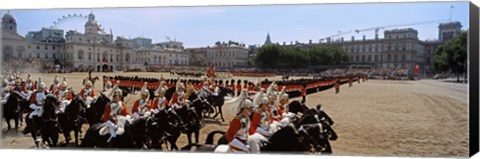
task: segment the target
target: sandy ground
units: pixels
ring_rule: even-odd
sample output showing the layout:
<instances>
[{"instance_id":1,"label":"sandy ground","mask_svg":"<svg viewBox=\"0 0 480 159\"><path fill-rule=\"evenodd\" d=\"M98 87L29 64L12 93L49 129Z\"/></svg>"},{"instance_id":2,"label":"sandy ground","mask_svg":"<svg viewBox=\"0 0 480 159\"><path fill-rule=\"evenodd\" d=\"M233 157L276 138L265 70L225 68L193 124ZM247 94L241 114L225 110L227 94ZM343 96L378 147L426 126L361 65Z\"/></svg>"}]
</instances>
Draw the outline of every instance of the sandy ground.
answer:
<instances>
[{"instance_id":1,"label":"sandy ground","mask_svg":"<svg viewBox=\"0 0 480 159\"><path fill-rule=\"evenodd\" d=\"M364 83L356 84L350 88L346 85L342 85L340 94L335 94L333 89L313 94L307 96L307 104L311 106L323 103L323 108L335 121L334 128L339 136L339 140L331 142L333 147L334 155L341 155L395 156L468 157L468 100L467 85L430 80L412 81L392 81L370 80ZM34 143L30 135L26 136L10 131L2 134L1 148L34 148ZM218 119L206 119L206 126L201 130L200 143L205 143L206 134L214 130L227 130L229 121L233 117L228 108L224 108L225 123ZM68 83L77 91L81 89L82 78L87 77L85 73L66 74ZM122 73L126 76L160 77L160 73ZM34 74L33 78L38 80L38 76L42 76L48 85L52 83L53 74ZM180 147L187 144L186 135L182 134L177 143ZM134 96L129 95L126 99L128 108L130 112ZM100 90L102 86L100 80L96 85L96 90ZM92 75L102 77L103 73L95 73ZM2 119L3 132L5 129L5 123ZM280 76L268 79L279 80ZM241 78L256 81L256 78ZM166 74L162 74L166 78L171 78ZM63 142L62 136L59 142ZM60 77L65 76L60 73ZM104 74L112 76L114 74ZM265 78L257 78L262 80ZM85 125L85 129L89 127Z\"/></svg>"}]
</instances>

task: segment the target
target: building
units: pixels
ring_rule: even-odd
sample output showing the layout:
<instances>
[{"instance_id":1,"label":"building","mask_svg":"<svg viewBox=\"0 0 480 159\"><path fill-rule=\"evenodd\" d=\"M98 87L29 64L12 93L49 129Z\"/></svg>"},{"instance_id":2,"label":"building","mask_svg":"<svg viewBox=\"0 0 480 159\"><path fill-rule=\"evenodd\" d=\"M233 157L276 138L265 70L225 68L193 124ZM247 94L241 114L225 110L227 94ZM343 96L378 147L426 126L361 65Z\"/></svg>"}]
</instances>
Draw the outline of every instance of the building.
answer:
<instances>
[{"instance_id":1,"label":"building","mask_svg":"<svg viewBox=\"0 0 480 159\"><path fill-rule=\"evenodd\" d=\"M136 58L136 54L134 50L134 41L121 37L117 37L114 41L112 32L106 34L100 27L95 19L95 15L92 13L88 15L88 21L84 24L85 29L83 34L74 30L67 31L63 38L63 30L50 28L43 28L39 31L31 31L24 38L16 32L17 23L13 16L9 12L3 16L2 21L2 35L3 60L7 60L11 58L29 59L33 58L47 63L53 65L60 65L65 68L80 71L90 70L99 72L106 71L122 71L132 69L145 69L143 62L140 58Z\"/></svg>"},{"instance_id":2,"label":"building","mask_svg":"<svg viewBox=\"0 0 480 159\"><path fill-rule=\"evenodd\" d=\"M17 33L17 25L16 21L13 16L10 12L7 12L2 18L2 34L1 38L2 46L2 57L1 55L2 60L7 61L11 59L17 59L28 58L27 54L29 53L31 54L32 47L29 43L27 39Z\"/></svg>"},{"instance_id":3,"label":"building","mask_svg":"<svg viewBox=\"0 0 480 159\"><path fill-rule=\"evenodd\" d=\"M182 42L172 41L167 41L169 42L155 43L148 47L143 47L135 50L138 60L146 66L151 65L159 65L163 66L174 65L189 65L190 56L185 49Z\"/></svg>"},{"instance_id":4,"label":"building","mask_svg":"<svg viewBox=\"0 0 480 159\"><path fill-rule=\"evenodd\" d=\"M134 49L138 49L144 47L150 47L152 44L152 39L147 38L143 37L138 37L136 38L135 38L131 40L133 43L133 47Z\"/></svg>"},{"instance_id":5,"label":"building","mask_svg":"<svg viewBox=\"0 0 480 159\"><path fill-rule=\"evenodd\" d=\"M410 75L417 64L419 67L419 73L423 75L431 73L433 62L433 57L438 47L442 44L460 34L462 26L459 22L451 22L449 23L442 23L438 25L439 33L439 40L420 40L418 37L418 31L412 28L396 29L384 31L384 38L379 38L377 34L374 39L366 39L364 35L362 39L356 40L353 35L350 41L346 41L343 37L337 40L329 39L325 42L313 43L311 39L307 44L295 42L289 45L304 47L319 45L329 45L339 47L349 55L349 64L355 64L370 65L376 68L399 69L397 68L407 69Z\"/></svg>"},{"instance_id":6,"label":"building","mask_svg":"<svg viewBox=\"0 0 480 159\"><path fill-rule=\"evenodd\" d=\"M189 49L190 54L202 54L206 59L206 65L215 65L215 67L220 68L244 67L248 66L247 60L248 60L249 49L245 47L245 45L237 42L229 41L228 43L222 42L224 43L217 42L213 47L207 46L208 47L195 48ZM195 57L199 55L197 55L190 57Z\"/></svg>"}]
</instances>

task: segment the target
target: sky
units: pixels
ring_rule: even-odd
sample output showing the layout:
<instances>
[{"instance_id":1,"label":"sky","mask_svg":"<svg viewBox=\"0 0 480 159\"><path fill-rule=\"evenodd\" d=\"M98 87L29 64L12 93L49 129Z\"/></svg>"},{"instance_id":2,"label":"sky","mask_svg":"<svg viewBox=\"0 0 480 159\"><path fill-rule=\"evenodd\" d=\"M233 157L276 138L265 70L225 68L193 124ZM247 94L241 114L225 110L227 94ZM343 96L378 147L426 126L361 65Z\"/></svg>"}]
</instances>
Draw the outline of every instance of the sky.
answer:
<instances>
[{"instance_id":1,"label":"sky","mask_svg":"<svg viewBox=\"0 0 480 159\"><path fill-rule=\"evenodd\" d=\"M310 39L317 43L322 38L342 32L381 26L386 26L438 20L449 20L451 11L451 21L459 21L463 26L463 30L468 29L468 2L417 2L415 3L373 3L339 4L315 4L281 5L229 6L185 7L113 8L73 9L10 10L11 14L17 19L17 29L20 35L25 35L30 31L37 31L44 27L51 27L54 21L63 16L78 14L88 15L91 11L95 14L97 22L108 32L112 31L115 37L120 36L128 38L134 38L139 36L151 38L154 43L167 41L167 36L174 40L182 42L186 48L212 46L217 41L236 41L251 45L260 45L264 43L268 32L273 43L279 43L297 41L307 44ZM387 29L403 28L410 27L418 30L419 39L424 40L438 39L438 22L420 25L392 27ZM58 27L66 31L73 30L84 32L84 25L87 20L80 18L71 18ZM353 36L357 39L361 39L364 34L369 39L374 37L374 30L343 35L348 40ZM5 14L8 10L0 10L1 15ZM382 38L384 30L380 30L380 38Z\"/></svg>"}]
</instances>

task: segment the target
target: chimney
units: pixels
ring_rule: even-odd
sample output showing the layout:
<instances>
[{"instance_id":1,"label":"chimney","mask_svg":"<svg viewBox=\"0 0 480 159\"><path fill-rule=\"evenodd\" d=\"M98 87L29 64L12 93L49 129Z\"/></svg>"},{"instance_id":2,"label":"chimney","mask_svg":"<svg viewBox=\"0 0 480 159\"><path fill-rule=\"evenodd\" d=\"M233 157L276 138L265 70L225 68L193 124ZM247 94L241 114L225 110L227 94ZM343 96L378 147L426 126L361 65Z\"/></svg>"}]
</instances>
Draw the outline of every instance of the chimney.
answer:
<instances>
[{"instance_id":1,"label":"chimney","mask_svg":"<svg viewBox=\"0 0 480 159\"><path fill-rule=\"evenodd\" d=\"M353 35L351 38L351 41L354 41L355 40Z\"/></svg>"},{"instance_id":2,"label":"chimney","mask_svg":"<svg viewBox=\"0 0 480 159\"><path fill-rule=\"evenodd\" d=\"M375 40L378 40L378 33L376 33L375 36Z\"/></svg>"},{"instance_id":3,"label":"chimney","mask_svg":"<svg viewBox=\"0 0 480 159\"><path fill-rule=\"evenodd\" d=\"M283 43L283 46L287 45L286 44L285 40Z\"/></svg>"},{"instance_id":4,"label":"chimney","mask_svg":"<svg viewBox=\"0 0 480 159\"><path fill-rule=\"evenodd\" d=\"M310 44L312 44L312 40L310 38L309 43Z\"/></svg>"},{"instance_id":5,"label":"chimney","mask_svg":"<svg viewBox=\"0 0 480 159\"><path fill-rule=\"evenodd\" d=\"M342 38L341 36L341 42L345 41L344 40L343 36Z\"/></svg>"},{"instance_id":6,"label":"chimney","mask_svg":"<svg viewBox=\"0 0 480 159\"><path fill-rule=\"evenodd\" d=\"M367 40L366 39L366 36L364 34L363 36L363 41Z\"/></svg>"}]
</instances>

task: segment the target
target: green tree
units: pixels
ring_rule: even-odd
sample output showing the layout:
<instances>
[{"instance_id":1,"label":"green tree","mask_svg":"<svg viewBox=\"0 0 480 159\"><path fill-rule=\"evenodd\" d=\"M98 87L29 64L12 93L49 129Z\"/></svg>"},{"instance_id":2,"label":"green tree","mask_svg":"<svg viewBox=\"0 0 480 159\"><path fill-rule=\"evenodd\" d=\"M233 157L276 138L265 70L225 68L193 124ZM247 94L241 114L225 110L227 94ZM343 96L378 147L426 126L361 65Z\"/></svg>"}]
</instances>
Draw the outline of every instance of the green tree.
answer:
<instances>
[{"instance_id":1,"label":"green tree","mask_svg":"<svg viewBox=\"0 0 480 159\"><path fill-rule=\"evenodd\" d=\"M260 65L258 66L269 67L276 67L278 63L280 55L281 47L277 45L265 45L260 48L259 48L256 59L256 64Z\"/></svg>"},{"instance_id":2,"label":"green tree","mask_svg":"<svg viewBox=\"0 0 480 159\"><path fill-rule=\"evenodd\" d=\"M442 45L438 48L434 57L433 62L435 71L449 71L454 72L457 76L457 81L460 82L460 74L466 73L467 55L467 38L468 34L467 31L463 31L458 36Z\"/></svg>"}]
</instances>

